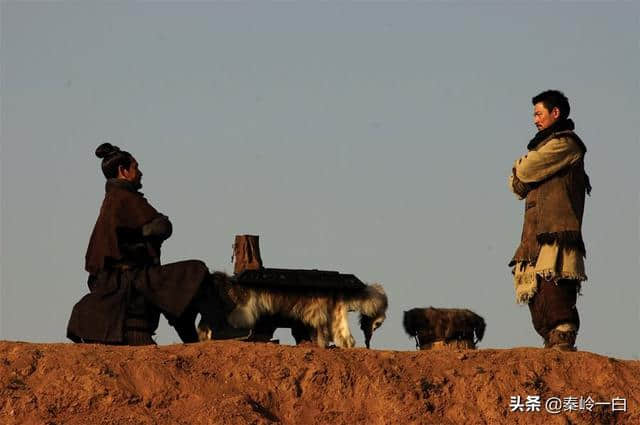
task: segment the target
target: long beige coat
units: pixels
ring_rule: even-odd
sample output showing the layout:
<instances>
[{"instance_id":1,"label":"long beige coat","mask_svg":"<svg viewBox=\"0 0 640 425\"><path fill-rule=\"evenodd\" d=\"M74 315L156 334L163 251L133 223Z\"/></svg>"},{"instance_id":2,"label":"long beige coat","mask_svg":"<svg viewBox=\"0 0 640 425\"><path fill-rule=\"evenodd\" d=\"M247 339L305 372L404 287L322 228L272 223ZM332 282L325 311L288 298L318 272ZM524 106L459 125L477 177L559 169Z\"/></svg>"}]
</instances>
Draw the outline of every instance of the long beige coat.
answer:
<instances>
[{"instance_id":1,"label":"long beige coat","mask_svg":"<svg viewBox=\"0 0 640 425\"><path fill-rule=\"evenodd\" d=\"M542 244L535 264L520 262L516 263L513 269L516 303L527 303L537 291L537 275L546 280L569 279L581 281L587 281L584 263L583 254L577 250L553 244ZM576 142L569 137L555 137L515 161L513 167L516 176L522 183L534 183L542 181L549 177L581 160L584 154ZM509 178L509 187L519 200L525 199L515 192L513 174Z\"/></svg>"}]
</instances>

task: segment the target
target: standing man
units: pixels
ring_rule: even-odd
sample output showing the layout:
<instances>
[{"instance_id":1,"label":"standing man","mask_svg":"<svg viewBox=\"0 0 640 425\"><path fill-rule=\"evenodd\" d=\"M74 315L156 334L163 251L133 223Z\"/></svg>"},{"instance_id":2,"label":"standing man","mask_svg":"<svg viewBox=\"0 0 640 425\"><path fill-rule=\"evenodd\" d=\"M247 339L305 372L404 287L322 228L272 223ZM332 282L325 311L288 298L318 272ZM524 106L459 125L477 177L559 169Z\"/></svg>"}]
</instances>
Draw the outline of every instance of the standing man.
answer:
<instances>
[{"instance_id":1,"label":"standing man","mask_svg":"<svg viewBox=\"0 0 640 425\"><path fill-rule=\"evenodd\" d=\"M585 193L590 194L591 188L588 177L584 170L585 145L574 132L574 122L569 118L570 106L567 97L558 90L547 90L532 98L534 121L538 131L533 139L527 145L528 153L514 162L509 182L510 188L520 200L525 199L524 224L520 243L509 265L513 270L516 298L517 303L528 303L534 328L543 338L545 347L575 352L575 342L580 323L576 303L582 280L586 280L584 261L586 252L581 229L585 198Z\"/></svg>"}]
</instances>

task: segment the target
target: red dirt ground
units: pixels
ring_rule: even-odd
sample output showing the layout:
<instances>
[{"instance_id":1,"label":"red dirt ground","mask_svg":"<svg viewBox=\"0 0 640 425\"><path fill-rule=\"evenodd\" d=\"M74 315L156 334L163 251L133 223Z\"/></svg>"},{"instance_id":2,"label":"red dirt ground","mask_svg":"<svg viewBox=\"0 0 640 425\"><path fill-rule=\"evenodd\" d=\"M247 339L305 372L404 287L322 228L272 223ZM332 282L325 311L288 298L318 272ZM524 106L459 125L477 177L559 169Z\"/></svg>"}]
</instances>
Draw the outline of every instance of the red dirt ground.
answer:
<instances>
[{"instance_id":1,"label":"red dirt ground","mask_svg":"<svg viewBox=\"0 0 640 425\"><path fill-rule=\"evenodd\" d=\"M110 424L330 424L559 424L640 424L640 361L623 361L586 352L567 353L533 348L399 352L359 349L321 349L310 346L288 346L230 341L213 341L196 344L138 348L88 345L0 342L0 424ZM617 398L616 405L596 405L591 409L563 410L554 415L545 411L545 402L552 397L591 397L594 402L610 403ZM542 401L541 412L510 411L511 396L525 397L539 395ZM622 399L626 400L626 412L621 411Z\"/></svg>"}]
</instances>

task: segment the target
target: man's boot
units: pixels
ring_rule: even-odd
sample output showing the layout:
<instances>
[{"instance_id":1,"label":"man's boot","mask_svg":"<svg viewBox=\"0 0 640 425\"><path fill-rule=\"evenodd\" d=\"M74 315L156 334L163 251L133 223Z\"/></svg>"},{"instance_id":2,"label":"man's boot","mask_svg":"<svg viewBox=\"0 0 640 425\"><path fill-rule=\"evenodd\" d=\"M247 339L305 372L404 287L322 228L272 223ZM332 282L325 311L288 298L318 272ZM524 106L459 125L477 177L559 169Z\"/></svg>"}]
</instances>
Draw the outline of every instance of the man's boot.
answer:
<instances>
[{"instance_id":1,"label":"man's boot","mask_svg":"<svg viewBox=\"0 0 640 425\"><path fill-rule=\"evenodd\" d=\"M563 351L576 351L575 343L577 335L577 327L572 324L565 323L557 326L552 330L549 333L545 341L545 348L551 348Z\"/></svg>"}]
</instances>

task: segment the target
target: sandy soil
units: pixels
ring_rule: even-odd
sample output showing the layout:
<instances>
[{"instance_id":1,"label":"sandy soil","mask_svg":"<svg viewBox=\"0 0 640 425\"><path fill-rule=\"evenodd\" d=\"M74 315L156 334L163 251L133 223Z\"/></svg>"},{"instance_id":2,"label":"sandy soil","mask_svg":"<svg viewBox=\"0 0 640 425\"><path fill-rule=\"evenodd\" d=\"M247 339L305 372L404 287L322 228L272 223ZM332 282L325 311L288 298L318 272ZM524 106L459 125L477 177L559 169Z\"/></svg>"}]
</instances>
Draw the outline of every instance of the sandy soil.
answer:
<instances>
[{"instance_id":1,"label":"sandy soil","mask_svg":"<svg viewBox=\"0 0 640 425\"><path fill-rule=\"evenodd\" d=\"M623 361L586 352L567 353L534 348L402 352L355 349L321 349L310 346L297 347L230 341L213 341L204 343L141 348L88 345L0 342L0 424L7 424L313 424L601 424L640 424L640 361ZM528 396L541 396L540 412L512 411L511 398L517 396L524 402ZM547 413L545 403L556 396L565 404L558 413ZM604 404L579 405L580 397ZM569 397L576 397L575 410L568 410L572 404Z\"/></svg>"}]
</instances>

